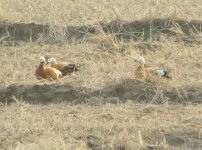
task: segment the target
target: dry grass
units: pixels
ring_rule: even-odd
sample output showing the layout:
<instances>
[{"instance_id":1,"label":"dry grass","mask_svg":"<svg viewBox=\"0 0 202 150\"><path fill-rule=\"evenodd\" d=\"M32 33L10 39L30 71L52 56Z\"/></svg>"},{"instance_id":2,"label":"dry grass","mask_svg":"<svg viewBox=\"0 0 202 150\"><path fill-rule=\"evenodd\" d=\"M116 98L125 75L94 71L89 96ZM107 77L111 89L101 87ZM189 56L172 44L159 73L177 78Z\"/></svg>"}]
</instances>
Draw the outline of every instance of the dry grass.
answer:
<instances>
[{"instance_id":1,"label":"dry grass","mask_svg":"<svg viewBox=\"0 0 202 150\"><path fill-rule=\"evenodd\" d=\"M12 39L9 47L4 42L8 35L1 35L0 58L1 69L0 72L0 82L3 87L16 83L25 84L37 84L42 82L36 79L34 75L35 70L38 65L38 58L42 55L51 55L62 61L67 61L71 63L77 63L80 67L81 71L75 74L63 78L53 84L69 84L76 88L84 87L93 90L100 90L111 85L122 84L122 82L134 80L134 71L137 66L133 61L135 56L143 55L150 66L169 69L172 73L174 77L172 81L166 81L162 80L154 81L146 81L140 84L147 90L147 85L155 85L155 94L146 102L155 103L160 97L165 105L135 104L127 99L128 103L120 104L102 104L100 100L113 98L112 96L104 97L100 95L89 100L100 104L93 106L86 104L72 105L65 103L41 105L40 101L38 105L29 104L13 97L14 102L9 105L3 104L0 108L1 113L0 120L0 149L91 149L114 149L119 150L138 149L142 150L145 149L202 149L201 137L202 125L201 110L202 108L200 104L196 106L191 105L183 106L181 104L173 106L167 105L168 98L164 94L164 89L174 89L178 92L177 99L183 99L181 95L186 95L190 102L194 102L189 95L188 91L192 89L196 91L198 100L201 98L201 91L196 89L202 85L202 37L201 30L197 29L194 33L187 35L179 24L174 24L170 30L177 35L161 34L153 35L150 31L150 37L146 40L140 36L136 39L119 38L117 35L124 34L118 32L114 33L106 32L100 23L103 20L106 24L115 20L122 20L119 22L132 22L138 20L154 20L155 18L166 19L164 18L190 20L201 19L202 9L202 0L173 1L159 0L142 1L142 0L111 1L74 0L70 1L59 0L56 2L52 0L45 1L41 0L37 0L33 1L29 0L2 0L0 3L0 22L4 21L25 24L34 22L43 25L49 24L51 30L46 38L42 34L37 41L40 44L33 43L31 37L27 42L23 41L15 45L16 41ZM64 29L59 27L80 27L85 25L88 27L94 27L96 33L88 33L84 36L78 35L74 37L68 37ZM128 27L127 35L132 34ZM42 84L49 84L48 81L43 81ZM0 99L4 104L5 100L0 97ZM117 26L124 26L122 23ZM141 30L141 34L146 33ZM46 41L52 41L47 44ZM146 95L149 93L141 93ZM121 102L121 99L116 100Z\"/></svg>"},{"instance_id":2,"label":"dry grass","mask_svg":"<svg viewBox=\"0 0 202 150\"><path fill-rule=\"evenodd\" d=\"M138 20L144 18L166 18L168 17L193 20L201 18L201 10L202 2L199 0L188 1L184 2L183 0L176 1L172 0L168 2L164 0L156 0L144 1L140 0L132 1L134 0L120 1L116 0L116 1L111 0L109 1L105 0L103 1L95 0L97 1L87 0L72 0L68 1L60 0L57 3L53 0L46 1L40 0L33 1L31 0L24 1L22 0L17 0L14 2L11 0L1 1L1 5L0 5L9 18L7 19L17 22L23 22L27 23L32 22L45 24L46 23L57 25L78 26L85 24L94 24L100 21L109 21L117 19L121 19L129 21Z\"/></svg>"},{"instance_id":3,"label":"dry grass","mask_svg":"<svg viewBox=\"0 0 202 150\"><path fill-rule=\"evenodd\" d=\"M88 149L89 146L94 148L101 146L110 147L113 149L137 149L153 147L154 148L160 147L160 149L172 149L176 146L182 149L186 148L193 149L196 147L201 148L201 136L201 106L190 106L186 107L180 106L162 106L162 107L151 105L135 105L131 102L124 104L98 106L78 105L73 107L63 103L55 105L52 104L43 106L39 105L30 105L18 101L10 106L1 106L0 111L1 109L2 114L0 118L1 136L1 149L81 149ZM192 145L193 142L197 143L199 145ZM190 142L189 137L194 137Z\"/></svg>"}]
</instances>

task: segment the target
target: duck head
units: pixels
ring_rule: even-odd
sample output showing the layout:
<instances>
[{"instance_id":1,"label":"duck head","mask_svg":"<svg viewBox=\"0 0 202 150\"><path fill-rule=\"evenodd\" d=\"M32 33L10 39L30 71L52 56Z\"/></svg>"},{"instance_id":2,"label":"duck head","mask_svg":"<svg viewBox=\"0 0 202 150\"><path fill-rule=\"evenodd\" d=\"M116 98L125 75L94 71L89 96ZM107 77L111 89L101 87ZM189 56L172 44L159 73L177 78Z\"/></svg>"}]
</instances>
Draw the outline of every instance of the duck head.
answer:
<instances>
[{"instance_id":1,"label":"duck head","mask_svg":"<svg viewBox=\"0 0 202 150\"><path fill-rule=\"evenodd\" d=\"M140 63L145 64L145 59L143 57L139 56L140 57L134 58L134 62L136 62Z\"/></svg>"}]
</instances>

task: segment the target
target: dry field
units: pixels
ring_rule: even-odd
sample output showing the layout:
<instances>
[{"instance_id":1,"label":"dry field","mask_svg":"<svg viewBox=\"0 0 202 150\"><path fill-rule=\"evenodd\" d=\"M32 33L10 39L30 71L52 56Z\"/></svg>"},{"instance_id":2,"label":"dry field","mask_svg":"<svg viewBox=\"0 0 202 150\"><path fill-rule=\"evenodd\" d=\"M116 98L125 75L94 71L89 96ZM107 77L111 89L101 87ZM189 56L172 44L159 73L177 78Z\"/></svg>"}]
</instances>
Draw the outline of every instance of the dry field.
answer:
<instances>
[{"instance_id":1,"label":"dry field","mask_svg":"<svg viewBox=\"0 0 202 150\"><path fill-rule=\"evenodd\" d=\"M65 0L34 0L0 0L0 62L1 66L0 75L0 149L17 149L21 150L28 149L65 149L120 150L198 150L202 149L202 65L202 0L169 0L151 0L147 1L137 0ZM65 61L77 64L81 70L70 76L63 77L58 81L53 82L37 80L34 73L39 63L39 58L43 55L52 55L59 61ZM168 81L154 78L140 82L135 79L134 72L138 65L132 59L140 55L144 56L148 65L167 69L172 72L173 79Z\"/></svg>"}]
</instances>

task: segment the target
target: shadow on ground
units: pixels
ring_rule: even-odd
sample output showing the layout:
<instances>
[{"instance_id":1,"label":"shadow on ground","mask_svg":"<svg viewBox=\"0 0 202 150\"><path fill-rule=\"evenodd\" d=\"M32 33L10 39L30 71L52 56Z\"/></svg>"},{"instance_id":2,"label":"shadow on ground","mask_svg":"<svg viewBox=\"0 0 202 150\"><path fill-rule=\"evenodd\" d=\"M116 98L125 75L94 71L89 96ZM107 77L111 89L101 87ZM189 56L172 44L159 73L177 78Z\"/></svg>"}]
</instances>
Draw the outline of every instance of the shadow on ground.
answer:
<instances>
[{"instance_id":1,"label":"shadow on ground","mask_svg":"<svg viewBox=\"0 0 202 150\"><path fill-rule=\"evenodd\" d=\"M30 85L12 84L6 87L0 87L0 99L3 103L7 102L7 103L11 102L16 98L27 101L30 103L51 103L65 101L70 102L74 104L83 103L87 103L91 105L98 105L106 103L123 103L129 100L140 103L145 103L160 104L164 103L173 104L189 104L187 103L197 104L201 103L202 91L202 86L198 85L192 86L193 87L188 86L181 88L175 89L177 88L168 88L162 87L156 84L151 82L146 82L144 83L129 79L127 80L121 81L121 83L113 84L104 88L99 90L87 89L85 87L81 87L77 89L70 85L66 84L40 84Z\"/></svg>"},{"instance_id":2,"label":"shadow on ground","mask_svg":"<svg viewBox=\"0 0 202 150\"><path fill-rule=\"evenodd\" d=\"M30 85L14 84L8 85L10 86L0 88L0 97L1 101L9 103L10 102L11 102L17 98L23 100L25 100L31 103L42 103L57 102L61 100L70 101L74 101L77 99L82 99L80 98L84 95L82 93L75 89L70 85L64 84L66 85L52 84L40 84Z\"/></svg>"},{"instance_id":3,"label":"shadow on ground","mask_svg":"<svg viewBox=\"0 0 202 150\"><path fill-rule=\"evenodd\" d=\"M202 26L202 21L194 20L185 20L179 19L175 20L168 18L162 19L156 18L158 19L145 19L129 22L118 20L113 21L108 23L104 22L100 22L96 24L92 25L80 26L74 26L64 27L45 25L32 23L28 24L18 23L4 22L0 23L0 43L6 45L19 44L23 42L33 42L41 44L47 43L48 44L78 43L82 42L92 35L100 33L100 29L105 33L113 35L116 39L129 40L143 40L154 39L152 38L158 39L158 35L165 34L168 36L176 36L178 40L184 41L186 43L196 43L201 42L191 36L193 35L193 34L201 32ZM172 30L173 27L177 29L180 33L176 31ZM193 38L186 38L190 36Z\"/></svg>"},{"instance_id":4,"label":"shadow on ground","mask_svg":"<svg viewBox=\"0 0 202 150\"><path fill-rule=\"evenodd\" d=\"M165 146L165 144L169 145L169 148L172 149L196 149L198 150L202 148L201 140L198 132L190 131L186 128L182 127L172 129L172 127L169 127L169 131L150 130L149 132L146 132L142 134L144 142L148 144L150 146L145 147L145 149L144 150L158 149L161 150L167 149ZM156 143L161 143L161 144L157 146Z\"/></svg>"}]
</instances>

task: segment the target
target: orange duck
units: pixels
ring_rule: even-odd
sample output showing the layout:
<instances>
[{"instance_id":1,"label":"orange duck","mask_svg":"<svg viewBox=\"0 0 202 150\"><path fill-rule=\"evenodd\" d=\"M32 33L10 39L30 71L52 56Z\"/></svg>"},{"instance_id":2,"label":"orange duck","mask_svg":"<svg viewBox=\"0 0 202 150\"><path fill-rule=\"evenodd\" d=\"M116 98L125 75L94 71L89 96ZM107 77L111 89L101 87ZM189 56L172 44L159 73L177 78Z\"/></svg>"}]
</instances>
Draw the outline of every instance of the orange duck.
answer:
<instances>
[{"instance_id":1,"label":"orange duck","mask_svg":"<svg viewBox=\"0 0 202 150\"><path fill-rule=\"evenodd\" d=\"M70 64L66 62L63 62L57 63L56 59L52 57L53 58L49 58L47 62L50 66L51 67L52 67L60 71L60 73L61 71L63 76L64 76L68 74L70 74L74 72L79 71L79 70L75 64Z\"/></svg>"},{"instance_id":2,"label":"orange duck","mask_svg":"<svg viewBox=\"0 0 202 150\"><path fill-rule=\"evenodd\" d=\"M58 70L54 68L45 66L46 62L45 57L43 56L41 57L40 58L40 63L36 71L35 72L36 78L40 80L41 79L57 80L58 78L62 76L62 73Z\"/></svg>"},{"instance_id":3,"label":"orange duck","mask_svg":"<svg viewBox=\"0 0 202 150\"><path fill-rule=\"evenodd\" d=\"M137 57L139 58L135 58L134 61L139 63L139 65L135 72L135 74L136 78L137 78L141 79L147 76L158 76L163 78L172 79L171 75L170 74L167 70L161 69L151 68L145 67L145 59L142 57Z\"/></svg>"}]
</instances>

